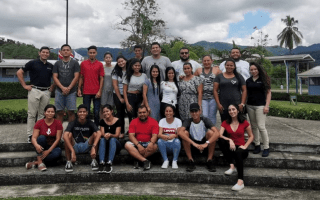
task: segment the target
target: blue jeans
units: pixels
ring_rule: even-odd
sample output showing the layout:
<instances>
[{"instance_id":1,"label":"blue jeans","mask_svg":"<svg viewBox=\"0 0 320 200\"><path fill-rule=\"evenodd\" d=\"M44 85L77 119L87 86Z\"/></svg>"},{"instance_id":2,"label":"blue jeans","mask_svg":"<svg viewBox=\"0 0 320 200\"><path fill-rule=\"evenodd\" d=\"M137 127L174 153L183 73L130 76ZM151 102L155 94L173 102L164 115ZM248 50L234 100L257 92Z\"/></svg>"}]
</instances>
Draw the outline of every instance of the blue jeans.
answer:
<instances>
[{"instance_id":1,"label":"blue jeans","mask_svg":"<svg viewBox=\"0 0 320 200\"><path fill-rule=\"evenodd\" d=\"M60 158L61 154L61 148L57 147L51 151L43 161L44 162L55 162ZM37 142L42 148L43 146L43 150L48 150L51 146L52 145L48 145L46 136L42 135L41 135L37 138ZM43 154L41 153L37 153L37 156L41 156Z\"/></svg>"},{"instance_id":2,"label":"blue jeans","mask_svg":"<svg viewBox=\"0 0 320 200\"><path fill-rule=\"evenodd\" d=\"M215 99L213 98L214 99L210 99L202 100L202 108L203 116L209 118L215 126L216 122L217 105Z\"/></svg>"},{"instance_id":3,"label":"blue jeans","mask_svg":"<svg viewBox=\"0 0 320 200\"><path fill-rule=\"evenodd\" d=\"M177 138L176 138L171 142L170 142L160 139L158 141L158 147L160 152L162 156L164 161L168 160L167 155L167 153L173 154L173 161L177 161L180 151L181 147L181 143L179 139Z\"/></svg>"},{"instance_id":4,"label":"blue jeans","mask_svg":"<svg viewBox=\"0 0 320 200\"><path fill-rule=\"evenodd\" d=\"M106 138L102 138L100 139L99 148L99 157L100 163L105 161L105 157L107 146L109 146L108 157L108 161L114 162L113 161L113 160L115 156L116 152L120 152L121 148L122 148L120 142L119 143L118 139L111 137L113 138L109 138L109 140L104 139Z\"/></svg>"},{"instance_id":5,"label":"blue jeans","mask_svg":"<svg viewBox=\"0 0 320 200\"><path fill-rule=\"evenodd\" d=\"M91 99L93 100L94 110L94 122L98 128L100 119L99 113L100 111L100 105L101 99L99 98L95 98L95 95L83 95L83 104L87 106L88 111L88 115L87 119L89 120L90 112Z\"/></svg>"}]
</instances>

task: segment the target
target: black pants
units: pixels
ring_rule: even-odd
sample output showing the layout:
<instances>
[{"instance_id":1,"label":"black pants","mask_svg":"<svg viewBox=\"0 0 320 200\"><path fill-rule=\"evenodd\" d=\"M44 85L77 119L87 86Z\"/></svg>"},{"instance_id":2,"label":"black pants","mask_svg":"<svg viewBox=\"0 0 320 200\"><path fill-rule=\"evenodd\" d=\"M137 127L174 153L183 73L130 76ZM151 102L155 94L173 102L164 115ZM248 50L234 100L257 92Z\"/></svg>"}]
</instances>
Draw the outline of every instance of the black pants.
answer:
<instances>
[{"instance_id":1,"label":"black pants","mask_svg":"<svg viewBox=\"0 0 320 200\"><path fill-rule=\"evenodd\" d=\"M221 138L219 138L218 142L220 150L222 151L225 158L228 163L229 164L233 164L236 166L238 173L238 179L244 180L243 179L243 162L248 156L248 151L247 149L245 150L241 148L238 147L240 146L236 146L236 150L235 151L231 151L230 148L230 144L228 140L225 140Z\"/></svg>"},{"instance_id":2,"label":"black pants","mask_svg":"<svg viewBox=\"0 0 320 200\"><path fill-rule=\"evenodd\" d=\"M125 103L121 103L121 102L115 93L113 93L113 98L115 106L116 106L117 114L116 113L117 118L119 118L121 125L121 133L124 133L125 131L125 117L126 107ZM123 98L123 95L120 96Z\"/></svg>"},{"instance_id":3,"label":"black pants","mask_svg":"<svg viewBox=\"0 0 320 200\"><path fill-rule=\"evenodd\" d=\"M128 113L129 122L133 121L131 120L137 117L138 108L141 104L143 99L142 100L142 95L141 93L137 94L127 93L127 95L128 101L132 108L132 110L130 113L128 110L127 114Z\"/></svg>"},{"instance_id":4,"label":"black pants","mask_svg":"<svg viewBox=\"0 0 320 200\"><path fill-rule=\"evenodd\" d=\"M160 108L160 113L161 119L164 118L165 118L165 108L168 104L169 106L169 104L162 102L161 101ZM181 119L180 118L178 104L174 105L175 107L175 112L174 117Z\"/></svg>"}]
</instances>

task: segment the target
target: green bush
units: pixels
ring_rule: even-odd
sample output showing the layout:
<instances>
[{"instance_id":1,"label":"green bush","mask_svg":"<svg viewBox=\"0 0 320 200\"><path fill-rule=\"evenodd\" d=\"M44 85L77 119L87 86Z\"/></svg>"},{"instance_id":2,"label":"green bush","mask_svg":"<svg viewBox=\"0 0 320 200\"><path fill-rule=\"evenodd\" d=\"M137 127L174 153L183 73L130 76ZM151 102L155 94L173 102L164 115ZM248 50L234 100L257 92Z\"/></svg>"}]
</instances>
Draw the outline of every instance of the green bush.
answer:
<instances>
[{"instance_id":1,"label":"green bush","mask_svg":"<svg viewBox=\"0 0 320 200\"><path fill-rule=\"evenodd\" d=\"M290 95L298 96L297 97L297 101L299 102L316 103L320 103L320 97L318 96L314 96L305 94L299 95L301 94L291 93L287 94L289 93L272 92L272 100L289 101L290 101Z\"/></svg>"},{"instance_id":2,"label":"green bush","mask_svg":"<svg viewBox=\"0 0 320 200\"><path fill-rule=\"evenodd\" d=\"M24 109L16 111L16 110L9 109L5 108L6 109L0 109L0 124L20 123L26 123L27 121L27 110Z\"/></svg>"},{"instance_id":3,"label":"green bush","mask_svg":"<svg viewBox=\"0 0 320 200\"><path fill-rule=\"evenodd\" d=\"M23 88L19 82L0 82L0 100L11 99L22 99L27 98L28 92L28 91ZM29 84L28 82L27 84Z\"/></svg>"},{"instance_id":4,"label":"green bush","mask_svg":"<svg viewBox=\"0 0 320 200\"><path fill-rule=\"evenodd\" d=\"M319 111L315 109L311 107L313 106L306 106L299 108L294 109L294 110L288 107L285 107L277 105L270 105L270 109L268 115L270 116L274 116L288 118L302 119L309 120L320 120L320 111Z\"/></svg>"}]
</instances>

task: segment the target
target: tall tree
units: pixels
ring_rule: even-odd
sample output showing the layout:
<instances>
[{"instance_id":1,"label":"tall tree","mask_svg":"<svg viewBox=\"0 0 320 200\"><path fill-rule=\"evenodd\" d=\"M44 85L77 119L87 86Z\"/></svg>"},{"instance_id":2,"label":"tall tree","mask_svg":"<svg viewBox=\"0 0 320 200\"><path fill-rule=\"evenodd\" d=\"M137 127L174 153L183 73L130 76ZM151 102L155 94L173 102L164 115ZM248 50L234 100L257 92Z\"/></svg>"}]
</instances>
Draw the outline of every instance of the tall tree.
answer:
<instances>
[{"instance_id":1,"label":"tall tree","mask_svg":"<svg viewBox=\"0 0 320 200\"><path fill-rule=\"evenodd\" d=\"M291 55L291 53L294 43L297 47L300 43L301 44L303 36L302 34L295 25L298 24L298 20L295 20L292 16L292 19L289 14L285 19L281 19L281 21L285 23L287 27L283 29L281 33L277 36L277 40L280 41L280 46L282 47L284 43L285 47L289 48Z\"/></svg>"},{"instance_id":2,"label":"tall tree","mask_svg":"<svg viewBox=\"0 0 320 200\"><path fill-rule=\"evenodd\" d=\"M123 4L125 9L132 10L131 15L124 18L120 17L122 21L116 25L116 29L131 33L128 37L121 42L121 46L124 48L131 48L135 45L138 44L142 45L144 54L150 50L150 44L155 41L165 40L166 36L165 32L166 24L162 19L157 19L157 12L159 11L159 7L155 0L128 0Z\"/></svg>"}]
</instances>

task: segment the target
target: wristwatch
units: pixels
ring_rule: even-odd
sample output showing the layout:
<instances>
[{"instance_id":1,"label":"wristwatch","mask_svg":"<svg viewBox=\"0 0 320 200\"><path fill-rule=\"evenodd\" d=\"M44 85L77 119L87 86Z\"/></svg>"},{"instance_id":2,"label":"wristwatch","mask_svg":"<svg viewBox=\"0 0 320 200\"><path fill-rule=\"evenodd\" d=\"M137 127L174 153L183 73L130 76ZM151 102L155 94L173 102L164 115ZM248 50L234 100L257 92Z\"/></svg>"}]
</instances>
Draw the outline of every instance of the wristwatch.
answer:
<instances>
[{"instance_id":1,"label":"wristwatch","mask_svg":"<svg viewBox=\"0 0 320 200\"><path fill-rule=\"evenodd\" d=\"M207 140L206 143L209 144L211 143Z\"/></svg>"}]
</instances>

